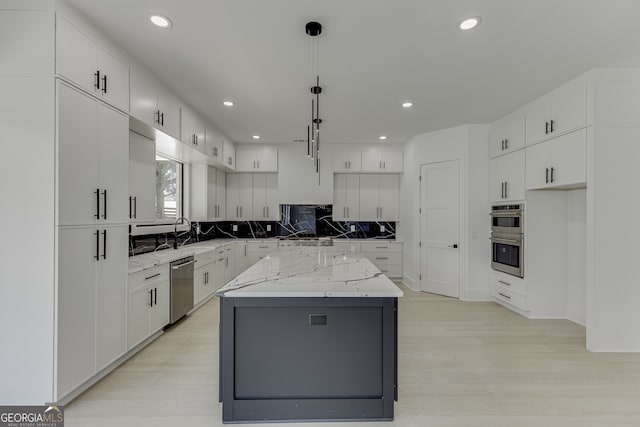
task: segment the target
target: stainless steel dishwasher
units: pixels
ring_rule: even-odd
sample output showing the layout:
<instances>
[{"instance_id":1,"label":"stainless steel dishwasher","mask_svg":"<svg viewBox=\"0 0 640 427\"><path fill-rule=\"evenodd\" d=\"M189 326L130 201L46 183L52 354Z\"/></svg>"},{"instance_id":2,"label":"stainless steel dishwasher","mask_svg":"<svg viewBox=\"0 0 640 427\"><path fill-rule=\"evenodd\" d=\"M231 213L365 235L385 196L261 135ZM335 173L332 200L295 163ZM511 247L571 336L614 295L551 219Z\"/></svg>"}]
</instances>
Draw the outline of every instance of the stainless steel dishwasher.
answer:
<instances>
[{"instance_id":1,"label":"stainless steel dishwasher","mask_svg":"<svg viewBox=\"0 0 640 427\"><path fill-rule=\"evenodd\" d=\"M171 270L170 285L170 324L174 323L188 313L193 307L194 279L194 265L195 261L193 256L189 256L170 263Z\"/></svg>"}]
</instances>

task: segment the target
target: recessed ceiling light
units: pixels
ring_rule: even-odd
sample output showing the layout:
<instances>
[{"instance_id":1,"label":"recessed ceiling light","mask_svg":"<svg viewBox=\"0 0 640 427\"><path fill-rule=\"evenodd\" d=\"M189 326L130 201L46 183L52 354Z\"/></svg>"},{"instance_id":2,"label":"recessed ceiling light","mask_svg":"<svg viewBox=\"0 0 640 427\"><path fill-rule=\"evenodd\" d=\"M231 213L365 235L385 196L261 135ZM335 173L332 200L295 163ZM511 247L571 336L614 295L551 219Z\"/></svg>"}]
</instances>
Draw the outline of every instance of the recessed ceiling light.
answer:
<instances>
[{"instance_id":1,"label":"recessed ceiling light","mask_svg":"<svg viewBox=\"0 0 640 427\"><path fill-rule=\"evenodd\" d=\"M224 101L223 104L224 105L228 107L234 106L235 105L234 102L230 101Z\"/></svg>"},{"instance_id":2,"label":"recessed ceiling light","mask_svg":"<svg viewBox=\"0 0 640 427\"><path fill-rule=\"evenodd\" d=\"M151 14L149 18L152 23L157 26L163 28L170 28L172 25L172 21L167 17L163 15L157 14Z\"/></svg>"},{"instance_id":3,"label":"recessed ceiling light","mask_svg":"<svg viewBox=\"0 0 640 427\"><path fill-rule=\"evenodd\" d=\"M260 139L260 136L258 135L253 135L252 138L258 140L256 139Z\"/></svg>"},{"instance_id":4,"label":"recessed ceiling light","mask_svg":"<svg viewBox=\"0 0 640 427\"><path fill-rule=\"evenodd\" d=\"M481 20L480 17L470 17L465 19L459 24L458 28L462 30L469 30L474 28L478 26Z\"/></svg>"},{"instance_id":5,"label":"recessed ceiling light","mask_svg":"<svg viewBox=\"0 0 640 427\"><path fill-rule=\"evenodd\" d=\"M402 105L403 108L409 108L413 106L413 103L411 102L404 102Z\"/></svg>"},{"instance_id":6,"label":"recessed ceiling light","mask_svg":"<svg viewBox=\"0 0 640 427\"><path fill-rule=\"evenodd\" d=\"M383 136L385 135L381 136L378 138L381 140L386 140L387 138L387 136Z\"/></svg>"}]
</instances>

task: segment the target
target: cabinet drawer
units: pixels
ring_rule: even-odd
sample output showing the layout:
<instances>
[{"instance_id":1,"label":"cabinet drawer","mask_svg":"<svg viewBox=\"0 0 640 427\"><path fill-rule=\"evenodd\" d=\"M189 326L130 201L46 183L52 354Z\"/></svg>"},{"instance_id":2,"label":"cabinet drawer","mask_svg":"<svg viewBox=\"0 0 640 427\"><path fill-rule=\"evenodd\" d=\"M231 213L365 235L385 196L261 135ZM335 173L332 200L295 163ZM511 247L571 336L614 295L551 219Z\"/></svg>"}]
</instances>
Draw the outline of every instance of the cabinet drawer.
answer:
<instances>
[{"instance_id":1,"label":"cabinet drawer","mask_svg":"<svg viewBox=\"0 0 640 427\"><path fill-rule=\"evenodd\" d=\"M130 274L128 277L128 288L130 292L145 286L163 281L164 280L169 280L169 265L165 264L147 269L136 273Z\"/></svg>"},{"instance_id":2,"label":"cabinet drawer","mask_svg":"<svg viewBox=\"0 0 640 427\"><path fill-rule=\"evenodd\" d=\"M504 289L521 295L526 296L525 280L521 278L513 276L492 271L490 274L490 283L497 288Z\"/></svg>"},{"instance_id":3,"label":"cabinet drawer","mask_svg":"<svg viewBox=\"0 0 640 427\"><path fill-rule=\"evenodd\" d=\"M393 251L385 252L381 251L375 252L368 252L363 250L362 252L371 262L377 266L379 265L402 264L402 253L397 251Z\"/></svg>"},{"instance_id":4,"label":"cabinet drawer","mask_svg":"<svg viewBox=\"0 0 640 427\"><path fill-rule=\"evenodd\" d=\"M402 252L402 244L400 243L391 242L385 243L387 242L376 241L378 242L361 242L361 250L363 253L374 252Z\"/></svg>"},{"instance_id":5,"label":"cabinet drawer","mask_svg":"<svg viewBox=\"0 0 640 427\"><path fill-rule=\"evenodd\" d=\"M500 301L514 306L523 310L527 310L526 297L503 287L490 283L490 294L495 298Z\"/></svg>"},{"instance_id":6,"label":"cabinet drawer","mask_svg":"<svg viewBox=\"0 0 640 427\"><path fill-rule=\"evenodd\" d=\"M214 249L198 254L194 256L195 262L196 260L195 267L197 269L203 267L213 262L215 258L216 254L216 251Z\"/></svg>"},{"instance_id":7,"label":"cabinet drawer","mask_svg":"<svg viewBox=\"0 0 640 427\"><path fill-rule=\"evenodd\" d=\"M388 265L376 265L377 268L384 274L388 277L391 278L401 278L402 276L402 265L400 264L392 264Z\"/></svg>"}]
</instances>

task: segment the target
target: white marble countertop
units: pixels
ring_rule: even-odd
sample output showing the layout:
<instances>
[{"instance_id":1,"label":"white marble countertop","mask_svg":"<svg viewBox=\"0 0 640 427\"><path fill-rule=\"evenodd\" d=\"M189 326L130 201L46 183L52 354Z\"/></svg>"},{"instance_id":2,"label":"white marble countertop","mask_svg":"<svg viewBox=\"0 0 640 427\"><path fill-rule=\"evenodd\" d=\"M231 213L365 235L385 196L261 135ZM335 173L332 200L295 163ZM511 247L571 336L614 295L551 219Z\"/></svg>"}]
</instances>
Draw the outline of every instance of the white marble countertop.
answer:
<instances>
[{"instance_id":1,"label":"white marble countertop","mask_svg":"<svg viewBox=\"0 0 640 427\"><path fill-rule=\"evenodd\" d=\"M216 296L237 297L400 297L404 294L396 285L360 253L351 253L336 247L295 246L279 249L255 264L216 292Z\"/></svg>"}]
</instances>

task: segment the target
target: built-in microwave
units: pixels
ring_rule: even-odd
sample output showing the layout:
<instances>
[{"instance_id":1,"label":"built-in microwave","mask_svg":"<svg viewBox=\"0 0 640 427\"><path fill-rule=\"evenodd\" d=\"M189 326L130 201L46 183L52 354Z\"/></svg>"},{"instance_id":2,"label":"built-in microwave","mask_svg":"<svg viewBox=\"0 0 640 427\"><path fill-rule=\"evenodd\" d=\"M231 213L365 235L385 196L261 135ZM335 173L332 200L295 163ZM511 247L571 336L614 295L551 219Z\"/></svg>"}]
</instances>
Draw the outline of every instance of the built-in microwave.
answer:
<instances>
[{"instance_id":1,"label":"built-in microwave","mask_svg":"<svg viewBox=\"0 0 640 427\"><path fill-rule=\"evenodd\" d=\"M492 233L509 234L524 234L524 207L520 204L515 205L506 205L492 206L491 213L491 223Z\"/></svg>"},{"instance_id":2,"label":"built-in microwave","mask_svg":"<svg viewBox=\"0 0 640 427\"><path fill-rule=\"evenodd\" d=\"M492 233L491 240L492 251L491 266L493 270L499 271L519 277L524 277L524 240L521 234L509 234L505 235Z\"/></svg>"}]
</instances>

